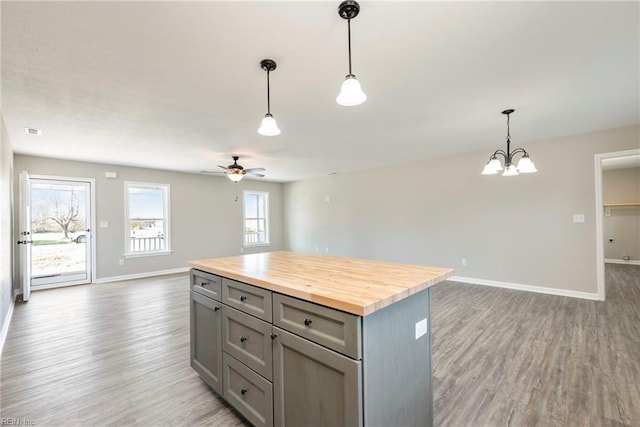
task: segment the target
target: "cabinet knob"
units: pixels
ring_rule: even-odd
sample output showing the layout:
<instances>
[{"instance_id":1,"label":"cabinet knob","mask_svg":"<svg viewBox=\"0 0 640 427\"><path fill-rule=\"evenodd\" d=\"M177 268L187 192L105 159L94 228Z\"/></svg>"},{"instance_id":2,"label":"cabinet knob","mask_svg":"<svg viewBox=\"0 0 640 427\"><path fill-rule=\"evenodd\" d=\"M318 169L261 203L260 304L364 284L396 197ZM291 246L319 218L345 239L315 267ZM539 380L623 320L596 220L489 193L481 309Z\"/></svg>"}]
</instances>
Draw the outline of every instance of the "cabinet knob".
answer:
<instances>
[{"instance_id":1,"label":"cabinet knob","mask_svg":"<svg viewBox=\"0 0 640 427\"><path fill-rule=\"evenodd\" d=\"M241 389L241 394L244 395L247 393L247 389L243 389L245 388Z\"/></svg>"},{"instance_id":2,"label":"cabinet knob","mask_svg":"<svg viewBox=\"0 0 640 427\"><path fill-rule=\"evenodd\" d=\"M312 319L306 318L305 317L304 322L305 326L307 326L311 325L312 321Z\"/></svg>"},{"instance_id":3,"label":"cabinet knob","mask_svg":"<svg viewBox=\"0 0 640 427\"><path fill-rule=\"evenodd\" d=\"M270 337L272 340L277 338L278 336L277 334L273 333L270 335Z\"/></svg>"},{"instance_id":4,"label":"cabinet knob","mask_svg":"<svg viewBox=\"0 0 640 427\"><path fill-rule=\"evenodd\" d=\"M243 336L241 336L240 339L241 342L245 342L248 338Z\"/></svg>"},{"instance_id":5,"label":"cabinet knob","mask_svg":"<svg viewBox=\"0 0 640 427\"><path fill-rule=\"evenodd\" d=\"M245 296L240 296L240 301L242 302L246 301L247 297Z\"/></svg>"}]
</instances>

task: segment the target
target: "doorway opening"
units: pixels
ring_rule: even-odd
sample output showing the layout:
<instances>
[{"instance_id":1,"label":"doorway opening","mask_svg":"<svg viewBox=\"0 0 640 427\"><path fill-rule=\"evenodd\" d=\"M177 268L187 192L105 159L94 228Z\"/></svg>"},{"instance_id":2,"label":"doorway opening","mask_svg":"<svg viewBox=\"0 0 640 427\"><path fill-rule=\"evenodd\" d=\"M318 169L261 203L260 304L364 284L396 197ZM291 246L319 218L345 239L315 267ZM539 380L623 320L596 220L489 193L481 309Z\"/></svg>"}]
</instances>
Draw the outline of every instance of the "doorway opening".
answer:
<instances>
[{"instance_id":1,"label":"doorway opening","mask_svg":"<svg viewBox=\"0 0 640 427\"><path fill-rule=\"evenodd\" d=\"M30 290L45 289L55 287L90 283L94 280L95 248L93 236L94 181L90 179L43 176L28 176L25 172L24 187L20 192L25 194L21 206L21 222L25 228L19 231L21 235L29 238L22 240L21 255L27 262L23 264L23 288L30 288L23 293L28 298Z\"/></svg>"},{"instance_id":2,"label":"doorway opening","mask_svg":"<svg viewBox=\"0 0 640 427\"><path fill-rule=\"evenodd\" d=\"M607 251L611 251L611 247L615 242L615 237L608 236L605 242L604 230L605 232L605 215L610 216L613 209L638 209L640 206L640 200L605 200L603 192L603 175L606 171L610 170L634 168L640 168L640 149L635 149L616 152L597 154L595 156L595 172L596 228L596 246L597 278L598 300L604 300L606 295L605 284L605 245L608 244ZM612 225L607 224L607 230ZM629 259L630 263L634 262Z\"/></svg>"}]
</instances>

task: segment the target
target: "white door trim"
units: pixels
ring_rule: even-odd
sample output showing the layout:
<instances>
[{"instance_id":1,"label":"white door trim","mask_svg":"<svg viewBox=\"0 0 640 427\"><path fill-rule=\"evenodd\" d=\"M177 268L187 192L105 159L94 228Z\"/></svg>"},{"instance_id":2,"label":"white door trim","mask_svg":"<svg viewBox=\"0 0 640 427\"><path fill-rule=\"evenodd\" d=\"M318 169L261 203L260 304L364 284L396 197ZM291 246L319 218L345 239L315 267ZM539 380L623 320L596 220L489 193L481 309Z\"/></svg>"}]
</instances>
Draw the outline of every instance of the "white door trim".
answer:
<instances>
[{"instance_id":1,"label":"white door trim","mask_svg":"<svg viewBox=\"0 0 640 427\"><path fill-rule=\"evenodd\" d=\"M594 158L595 174L595 193L596 215L596 242L597 292L599 300L605 300L604 249L603 224L603 206L602 183L602 172L603 174L602 163L602 159L619 158L640 155L640 149L632 149L623 151L595 154Z\"/></svg>"},{"instance_id":2,"label":"white door trim","mask_svg":"<svg viewBox=\"0 0 640 427\"><path fill-rule=\"evenodd\" d=\"M73 177L69 177L50 175L31 175L28 177L35 179L55 180L62 181L73 181L88 182L90 186L90 193L91 213L90 217L91 223L91 236L90 240L91 248L91 270L89 279L90 283L96 283L96 245L97 225L96 218L96 203L95 182L95 178ZM37 289L46 289L52 287L59 287L54 285L52 286L41 286Z\"/></svg>"}]
</instances>

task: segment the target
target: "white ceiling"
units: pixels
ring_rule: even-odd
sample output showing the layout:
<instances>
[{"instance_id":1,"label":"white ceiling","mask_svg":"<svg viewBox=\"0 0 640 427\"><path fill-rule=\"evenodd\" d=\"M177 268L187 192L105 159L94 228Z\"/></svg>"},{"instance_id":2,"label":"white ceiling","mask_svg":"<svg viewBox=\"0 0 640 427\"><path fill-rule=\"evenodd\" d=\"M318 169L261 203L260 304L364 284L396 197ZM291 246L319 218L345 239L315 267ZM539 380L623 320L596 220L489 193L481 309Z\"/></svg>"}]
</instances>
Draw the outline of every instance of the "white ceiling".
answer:
<instances>
[{"instance_id":1,"label":"white ceiling","mask_svg":"<svg viewBox=\"0 0 640 427\"><path fill-rule=\"evenodd\" d=\"M2 112L15 153L194 172L231 163L231 154L240 154L243 167L266 167L267 180L284 181L384 166L472 151L492 152L504 146L506 128L502 109L516 108L511 118L512 138L517 147L538 140L640 123L639 2L361 2L361 13L352 23L353 69L369 98L364 105L341 108L334 100L347 70L346 22L337 15L337 2L2 2ZM271 57L279 65L271 75L272 112L283 134L266 138L255 132L266 111L266 76L258 61ZM42 136L25 135L25 126L42 129Z\"/></svg>"}]
</instances>

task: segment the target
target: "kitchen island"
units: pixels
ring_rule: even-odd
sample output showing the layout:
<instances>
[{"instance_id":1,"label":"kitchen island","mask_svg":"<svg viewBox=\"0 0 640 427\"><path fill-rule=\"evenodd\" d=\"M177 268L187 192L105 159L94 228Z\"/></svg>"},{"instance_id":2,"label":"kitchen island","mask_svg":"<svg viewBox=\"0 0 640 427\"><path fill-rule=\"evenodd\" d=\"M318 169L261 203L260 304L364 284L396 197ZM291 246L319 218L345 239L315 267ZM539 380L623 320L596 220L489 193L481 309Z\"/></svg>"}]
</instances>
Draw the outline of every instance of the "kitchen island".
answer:
<instances>
[{"instance_id":1,"label":"kitchen island","mask_svg":"<svg viewBox=\"0 0 640 427\"><path fill-rule=\"evenodd\" d=\"M452 275L451 269L339 257L282 252L275 252L191 261L191 365L212 388L256 426L305 426L310 425L353 426L432 426L430 287Z\"/></svg>"}]
</instances>

